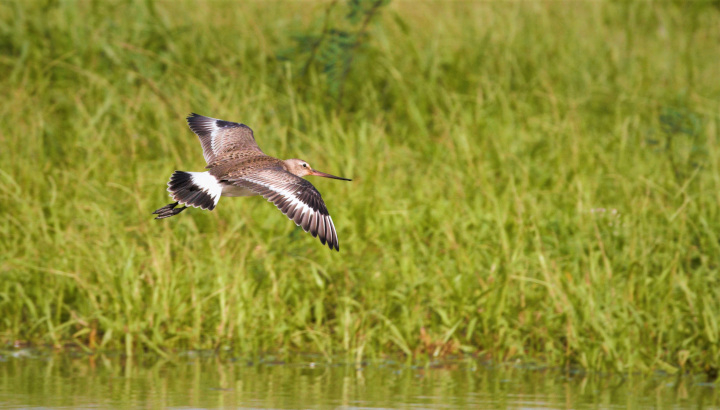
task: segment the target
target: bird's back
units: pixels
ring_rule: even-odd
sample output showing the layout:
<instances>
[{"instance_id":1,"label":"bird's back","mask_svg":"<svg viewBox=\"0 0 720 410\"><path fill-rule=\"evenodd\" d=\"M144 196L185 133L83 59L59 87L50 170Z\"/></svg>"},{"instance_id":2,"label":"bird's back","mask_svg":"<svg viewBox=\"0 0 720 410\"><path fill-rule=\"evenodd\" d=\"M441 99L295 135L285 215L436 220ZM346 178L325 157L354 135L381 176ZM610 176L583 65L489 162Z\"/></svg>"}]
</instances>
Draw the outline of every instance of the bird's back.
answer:
<instances>
[{"instance_id":1,"label":"bird's back","mask_svg":"<svg viewBox=\"0 0 720 410\"><path fill-rule=\"evenodd\" d=\"M247 151L232 151L219 158L208 166L210 173L220 180L232 180L244 177L265 169L272 168L283 168L283 161L279 159L255 152Z\"/></svg>"}]
</instances>

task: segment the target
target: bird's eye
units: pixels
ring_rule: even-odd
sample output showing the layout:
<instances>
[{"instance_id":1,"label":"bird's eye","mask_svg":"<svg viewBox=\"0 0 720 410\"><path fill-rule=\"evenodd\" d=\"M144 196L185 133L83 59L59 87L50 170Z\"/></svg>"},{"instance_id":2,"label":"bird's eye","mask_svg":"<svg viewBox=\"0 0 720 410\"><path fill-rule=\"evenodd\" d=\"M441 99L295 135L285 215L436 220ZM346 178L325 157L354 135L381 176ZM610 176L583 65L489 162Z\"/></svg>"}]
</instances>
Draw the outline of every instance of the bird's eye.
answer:
<instances>
[{"instance_id":1,"label":"bird's eye","mask_svg":"<svg viewBox=\"0 0 720 410\"><path fill-rule=\"evenodd\" d=\"M303 167L307 168L307 163L306 165L304 162Z\"/></svg>"}]
</instances>

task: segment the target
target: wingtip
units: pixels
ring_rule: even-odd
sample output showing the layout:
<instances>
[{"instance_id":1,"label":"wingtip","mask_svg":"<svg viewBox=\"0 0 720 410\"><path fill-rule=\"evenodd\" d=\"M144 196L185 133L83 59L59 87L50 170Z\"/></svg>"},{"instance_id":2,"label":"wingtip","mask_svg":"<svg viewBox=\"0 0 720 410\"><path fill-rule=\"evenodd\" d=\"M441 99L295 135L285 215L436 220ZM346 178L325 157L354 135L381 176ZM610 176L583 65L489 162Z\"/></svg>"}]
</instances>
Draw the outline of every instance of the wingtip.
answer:
<instances>
[{"instance_id":1,"label":"wingtip","mask_svg":"<svg viewBox=\"0 0 720 410\"><path fill-rule=\"evenodd\" d=\"M339 253L339 244L336 236L333 232L327 240L327 246L332 250L337 250Z\"/></svg>"},{"instance_id":2,"label":"wingtip","mask_svg":"<svg viewBox=\"0 0 720 410\"><path fill-rule=\"evenodd\" d=\"M191 112L186 118L187 123L190 125L194 122L207 117L204 116L196 113L195 112Z\"/></svg>"},{"instance_id":3,"label":"wingtip","mask_svg":"<svg viewBox=\"0 0 720 410\"><path fill-rule=\"evenodd\" d=\"M191 112L186 118L187 122L194 121L217 121L217 119L215 118L200 114L193 112Z\"/></svg>"}]
</instances>

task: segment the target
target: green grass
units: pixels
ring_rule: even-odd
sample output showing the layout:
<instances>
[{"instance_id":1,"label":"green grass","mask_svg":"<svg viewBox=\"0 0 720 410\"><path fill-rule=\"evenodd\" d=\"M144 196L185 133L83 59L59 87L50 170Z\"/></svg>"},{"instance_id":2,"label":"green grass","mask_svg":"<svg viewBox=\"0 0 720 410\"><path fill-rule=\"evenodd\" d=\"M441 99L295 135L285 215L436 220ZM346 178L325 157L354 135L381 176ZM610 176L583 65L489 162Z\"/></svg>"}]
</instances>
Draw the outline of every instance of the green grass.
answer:
<instances>
[{"instance_id":1,"label":"green grass","mask_svg":"<svg viewBox=\"0 0 720 410\"><path fill-rule=\"evenodd\" d=\"M353 62L341 109L328 96L322 72L300 77L298 66L277 60L276 53L291 45L291 35L307 31L324 13L324 3L237 3L45 1L0 3L0 217L0 339L60 346L68 342L94 349L150 350L167 354L187 348L229 348L239 352L310 351L358 358L400 354L421 357L466 353L488 358L616 370L707 370L720 367L720 171L720 44L720 9L708 3L544 2L392 3L372 26L368 42ZM262 198L223 198L214 212L190 210L174 218L156 222L149 213L168 202L165 183L174 170L200 171L205 166L197 139L186 127L184 117L191 111L250 125L265 153L283 158L301 157L322 171L353 178L352 183L314 178L339 229L340 253L332 252L302 231Z\"/></svg>"}]
</instances>

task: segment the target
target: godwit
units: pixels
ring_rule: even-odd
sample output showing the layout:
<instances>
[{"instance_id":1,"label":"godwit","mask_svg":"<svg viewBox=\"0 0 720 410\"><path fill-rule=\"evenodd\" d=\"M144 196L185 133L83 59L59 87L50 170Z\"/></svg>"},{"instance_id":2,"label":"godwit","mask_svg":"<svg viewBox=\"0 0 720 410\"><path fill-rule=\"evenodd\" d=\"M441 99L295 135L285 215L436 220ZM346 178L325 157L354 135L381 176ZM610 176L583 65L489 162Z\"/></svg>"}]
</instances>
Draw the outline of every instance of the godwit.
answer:
<instances>
[{"instance_id":1,"label":"godwit","mask_svg":"<svg viewBox=\"0 0 720 410\"><path fill-rule=\"evenodd\" d=\"M187 119L189 127L200 139L208 171L202 172L175 171L168 182L168 191L175 202L167 205L153 212L158 215L155 219L167 218L178 214L190 206L212 211L222 196L232 197L261 195L274 204L291 220L325 244L339 251L339 243L333 222L318 190L302 177L312 175L348 181L348 179L313 170L307 162L299 159L282 160L265 155L257 145L252 130L246 125L203 116L193 113Z\"/></svg>"}]
</instances>

